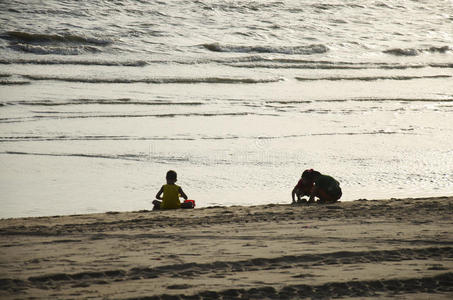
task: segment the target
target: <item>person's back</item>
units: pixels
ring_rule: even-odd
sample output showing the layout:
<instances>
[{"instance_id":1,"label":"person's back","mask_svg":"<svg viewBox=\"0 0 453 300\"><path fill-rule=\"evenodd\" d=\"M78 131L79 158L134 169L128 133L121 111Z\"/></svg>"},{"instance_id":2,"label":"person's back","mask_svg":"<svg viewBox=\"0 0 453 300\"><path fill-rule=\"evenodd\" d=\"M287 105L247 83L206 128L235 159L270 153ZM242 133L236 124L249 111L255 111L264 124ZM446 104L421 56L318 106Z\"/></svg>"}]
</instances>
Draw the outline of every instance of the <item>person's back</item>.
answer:
<instances>
[{"instance_id":1,"label":"person's back","mask_svg":"<svg viewBox=\"0 0 453 300\"><path fill-rule=\"evenodd\" d=\"M163 190L163 195L162 202L160 208L163 209L175 209L180 208L181 204L180 203L179 196L179 192L180 188L178 185L174 184L166 184L162 186Z\"/></svg>"},{"instance_id":2,"label":"person's back","mask_svg":"<svg viewBox=\"0 0 453 300\"><path fill-rule=\"evenodd\" d=\"M315 194L320 200L320 202L334 202L341 198L342 194L342 189L341 191L340 185L338 181L332 177L328 175L322 174L316 178L315 183Z\"/></svg>"}]
</instances>

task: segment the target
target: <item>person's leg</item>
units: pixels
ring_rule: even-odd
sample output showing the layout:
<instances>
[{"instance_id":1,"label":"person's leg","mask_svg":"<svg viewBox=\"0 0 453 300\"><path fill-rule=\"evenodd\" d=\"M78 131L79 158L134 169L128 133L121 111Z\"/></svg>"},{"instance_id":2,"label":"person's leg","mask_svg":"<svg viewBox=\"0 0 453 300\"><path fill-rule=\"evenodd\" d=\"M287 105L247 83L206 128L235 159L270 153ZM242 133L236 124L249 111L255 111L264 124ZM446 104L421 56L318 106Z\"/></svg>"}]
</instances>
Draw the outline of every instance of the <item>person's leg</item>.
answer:
<instances>
[{"instance_id":1,"label":"person's leg","mask_svg":"<svg viewBox=\"0 0 453 300\"><path fill-rule=\"evenodd\" d=\"M333 196L328 193L323 189L320 189L319 188L317 197L319 198L318 203L331 203L336 202L337 198Z\"/></svg>"},{"instance_id":2,"label":"person's leg","mask_svg":"<svg viewBox=\"0 0 453 300\"><path fill-rule=\"evenodd\" d=\"M155 206L153 206L153 210L159 210L161 205L161 201L157 200L155 200L151 203Z\"/></svg>"}]
</instances>

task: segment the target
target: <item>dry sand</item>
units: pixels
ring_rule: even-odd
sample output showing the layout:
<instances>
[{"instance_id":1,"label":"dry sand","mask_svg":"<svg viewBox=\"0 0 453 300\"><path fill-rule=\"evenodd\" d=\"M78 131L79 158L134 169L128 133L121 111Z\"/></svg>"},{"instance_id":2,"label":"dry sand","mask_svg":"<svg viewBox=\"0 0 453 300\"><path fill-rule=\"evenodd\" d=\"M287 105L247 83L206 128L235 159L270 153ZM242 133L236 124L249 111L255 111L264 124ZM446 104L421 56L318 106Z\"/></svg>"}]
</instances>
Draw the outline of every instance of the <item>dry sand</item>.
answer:
<instances>
[{"instance_id":1,"label":"dry sand","mask_svg":"<svg viewBox=\"0 0 453 300\"><path fill-rule=\"evenodd\" d=\"M390 299L453 299L453 197L368 201L364 200L326 205L299 206L283 205L271 205L250 207L223 207L157 212L147 211L0 220L0 297L6 299L52 298L65 299L80 298L135 299L323 299L331 298Z\"/></svg>"}]
</instances>

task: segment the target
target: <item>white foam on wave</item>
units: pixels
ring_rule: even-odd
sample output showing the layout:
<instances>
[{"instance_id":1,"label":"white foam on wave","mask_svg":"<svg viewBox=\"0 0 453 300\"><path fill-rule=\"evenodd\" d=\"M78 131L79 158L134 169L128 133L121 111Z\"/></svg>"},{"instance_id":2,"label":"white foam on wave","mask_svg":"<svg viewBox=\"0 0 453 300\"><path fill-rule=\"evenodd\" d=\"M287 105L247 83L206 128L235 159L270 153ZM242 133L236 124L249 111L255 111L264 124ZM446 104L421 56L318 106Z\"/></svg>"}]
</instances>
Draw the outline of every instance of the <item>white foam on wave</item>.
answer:
<instances>
[{"instance_id":1,"label":"white foam on wave","mask_svg":"<svg viewBox=\"0 0 453 300\"><path fill-rule=\"evenodd\" d=\"M384 52L382 53L390 54L398 56L415 56L419 55L423 53L444 53L451 52L453 49L449 46L445 45L447 46L434 46L427 48L394 48L382 51Z\"/></svg>"},{"instance_id":2,"label":"white foam on wave","mask_svg":"<svg viewBox=\"0 0 453 300\"><path fill-rule=\"evenodd\" d=\"M325 53L329 51L328 47L322 44L315 44L303 46L251 46L229 45L223 45L219 43L212 43L208 44L203 44L202 46L207 49L214 52L222 52L245 53L268 53L291 54L299 54L303 55L318 54Z\"/></svg>"},{"instance_id":3,"label":"white foam on wave","mask_svg":"<svg viewBox=\"0 0 453 300\"><path fill-rule=\"evenodd\" d=\"M102 51L98 48L93 46L80 45L82 46L59 46L39 45L19 44L14 44L10 46L11 49L24 52L44 55L48 54L67 55L77 55L85 53L98 53Z\"/></svg>"}]
</instances>

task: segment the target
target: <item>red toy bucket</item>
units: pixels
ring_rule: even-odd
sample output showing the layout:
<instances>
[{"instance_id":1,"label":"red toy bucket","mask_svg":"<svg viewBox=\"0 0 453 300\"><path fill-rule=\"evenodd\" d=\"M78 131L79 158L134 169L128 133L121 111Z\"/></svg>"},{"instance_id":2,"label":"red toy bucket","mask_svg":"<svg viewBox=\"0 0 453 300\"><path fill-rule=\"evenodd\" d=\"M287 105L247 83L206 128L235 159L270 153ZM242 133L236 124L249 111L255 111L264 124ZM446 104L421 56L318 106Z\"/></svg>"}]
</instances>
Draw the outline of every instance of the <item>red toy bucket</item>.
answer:
<instances>
[{"instance_id":1,"label":"red toy bucket","mask_svg":"<svg viewBox=\"0 0 453 300\"><path fill-rule=\"evenodd\" d=\"M182 203L190 203L190 204L194 209L195 205L195 200L186 200Z\"/></svg>"}]
</instances>

